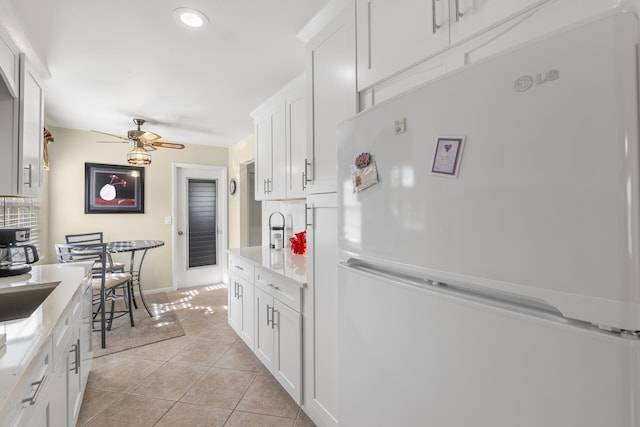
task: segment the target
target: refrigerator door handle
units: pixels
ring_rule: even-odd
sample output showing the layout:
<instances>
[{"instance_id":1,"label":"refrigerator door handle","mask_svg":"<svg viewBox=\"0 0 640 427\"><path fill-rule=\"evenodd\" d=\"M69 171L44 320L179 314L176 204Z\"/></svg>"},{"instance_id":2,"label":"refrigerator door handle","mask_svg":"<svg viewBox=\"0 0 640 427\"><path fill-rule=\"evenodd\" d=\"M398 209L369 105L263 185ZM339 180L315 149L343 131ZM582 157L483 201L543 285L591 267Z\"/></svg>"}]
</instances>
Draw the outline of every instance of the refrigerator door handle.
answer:
<instances>
[{"instance_id":1,"label":"refrigerator door handle","mask_svg":"<svg viewBox=\"0 0 640 427\"><path fill-rule=\"evenodd\" d=\"M402 272L382 268L357 259L350 259L339 263L339 266L377 277L382 277L400 286L408 286L453 297L504 309L522 314L526 314L550 320L579 325L583 327L589 323L587 322L571 319L564 317L558 309L541 301L535 301L521 297L516 297L495 291L477 287L472 288L445 283L428 277L421 277Z\"/></svg>"}]
</instances>

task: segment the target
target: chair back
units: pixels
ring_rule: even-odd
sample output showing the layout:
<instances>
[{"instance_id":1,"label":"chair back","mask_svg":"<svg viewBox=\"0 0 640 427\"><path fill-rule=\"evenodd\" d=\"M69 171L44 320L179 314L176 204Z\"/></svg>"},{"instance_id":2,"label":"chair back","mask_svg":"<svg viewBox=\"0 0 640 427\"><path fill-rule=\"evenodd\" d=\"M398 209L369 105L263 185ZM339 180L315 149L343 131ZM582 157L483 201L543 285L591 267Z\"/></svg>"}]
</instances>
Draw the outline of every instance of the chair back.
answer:
<instances>
[{"instance_id":1,"label":"chair back","mask_svg":"<svg viewBox=\"0 0 640 427\"><path fill-rule=\"evenodd\" d=\"M90 233L72 234L65 236L65 240L67 244L84 244L103 243L103 232L94 232Z\"/></svg>"},{"instance_id":2,"label":"chair back","mask_svg":"<svg viewBox=\"0 0 640 427\"><path fill-rule=\"evenodd\" d=\"M96 243L92 244L55 244L56 254L58 263L94 262L95 264L102 271L95 271L93 272L105 276L106 265L108 264L108 260L105 243Z\"/></svg>"}]
</instances>

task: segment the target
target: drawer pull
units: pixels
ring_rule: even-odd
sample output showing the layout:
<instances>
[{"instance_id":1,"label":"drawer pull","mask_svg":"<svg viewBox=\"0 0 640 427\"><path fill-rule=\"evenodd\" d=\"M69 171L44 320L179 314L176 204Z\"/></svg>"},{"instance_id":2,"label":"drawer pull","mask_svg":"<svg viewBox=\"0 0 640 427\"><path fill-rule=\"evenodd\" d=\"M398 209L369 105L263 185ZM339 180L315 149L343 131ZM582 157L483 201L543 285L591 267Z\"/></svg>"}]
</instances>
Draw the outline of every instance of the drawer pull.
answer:
<instances>
[{"instance_id":1,"label":"drawer pull","mask_svg":"<svg viewBox=\"0 0 640 427\"><path fill-rule=\"evenodd\" d=\"M244 268L239 265L235 265L235 268L240 270L243 271L244 271Z\"/></svg>"},{"instance_id":2,"label":"drawer pull","mask_svg":"<svg viewBox=\"0 0 640 427\"><path fill-rule=\"evenodd\" d=\"M29 405L33 405L36 403L37 397L41 389L43 384L47 377L43 375L42 379L38 381L33 382L30 386L37 386L37 387L33 395L29 398L24 399L23 398L22 403L29 403Z\"/></svg>"}]
</instances>

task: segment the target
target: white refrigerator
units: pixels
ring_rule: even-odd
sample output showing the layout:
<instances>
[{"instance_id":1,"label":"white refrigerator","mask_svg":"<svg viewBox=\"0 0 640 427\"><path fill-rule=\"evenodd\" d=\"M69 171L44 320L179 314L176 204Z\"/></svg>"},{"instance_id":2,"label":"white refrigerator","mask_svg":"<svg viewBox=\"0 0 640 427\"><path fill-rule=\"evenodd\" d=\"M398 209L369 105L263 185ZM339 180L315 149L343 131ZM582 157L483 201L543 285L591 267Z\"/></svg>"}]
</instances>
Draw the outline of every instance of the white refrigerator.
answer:
<instances>
[{"instance_id":1,"label":"white refrigerator","mask_svg":"<svg viewBox=\"0 0 640 427\"><path fill-rule=\"evenodd\" d=\"M341 426L518 427L531 426L640 427L640 236L638 15L614 12L541 38L453 73L369 109L338 126L339 353L339 418Z\"/></svg>"}]
</instances>

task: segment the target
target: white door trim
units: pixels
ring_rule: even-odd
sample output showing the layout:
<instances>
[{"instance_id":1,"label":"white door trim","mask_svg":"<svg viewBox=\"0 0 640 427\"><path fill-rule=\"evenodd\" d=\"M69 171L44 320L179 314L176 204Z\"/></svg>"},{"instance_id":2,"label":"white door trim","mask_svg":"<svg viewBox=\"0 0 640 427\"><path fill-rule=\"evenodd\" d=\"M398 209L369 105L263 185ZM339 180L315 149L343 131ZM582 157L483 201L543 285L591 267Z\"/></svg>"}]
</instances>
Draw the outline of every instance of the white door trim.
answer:
<instances>
[{"instance_id":1,"label":"white door trim","mask_svg":"<svg viewBox=\"0 0 640 427\"><path fill-rule=\"evenodd\" d=\"M219 185L218 224L218 246L219 258L222 270L222 277L224 282L227 283L227 244L228 234L227 207L228 199L227 166L218 166L172 162L172 290L178 290L177 276L175 267L178 254L177 236L178 226L176 219L178 215L177 197L178 193L178 169L193 169L208 170L219 173L221 177Z\"/></svg>"}]
</instances>

